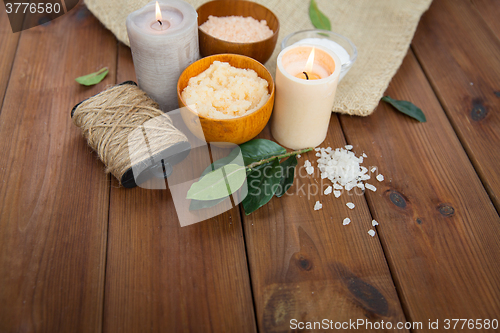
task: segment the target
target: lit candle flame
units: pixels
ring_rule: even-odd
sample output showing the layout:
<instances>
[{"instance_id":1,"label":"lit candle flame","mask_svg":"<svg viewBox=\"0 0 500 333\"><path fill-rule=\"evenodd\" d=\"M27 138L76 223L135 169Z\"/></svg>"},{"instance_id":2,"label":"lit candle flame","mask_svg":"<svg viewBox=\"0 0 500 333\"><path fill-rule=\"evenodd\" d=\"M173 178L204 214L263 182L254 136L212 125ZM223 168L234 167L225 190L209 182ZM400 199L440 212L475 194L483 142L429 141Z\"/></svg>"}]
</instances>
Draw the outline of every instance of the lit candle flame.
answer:
<instances>
[{"instance_id":1,"label":"lit candle flame","mask_svg":"<svg viewBox=\"0 0 500 333\"><path fill-rule=\"evenodd\" d=\"M315 52L315 48L313 47L306 63L306 65L304 71L307 72L312 72L313 67L314 63Z\"/></svg>"},{"instance_id":2,"label":"lit candle flame","mask_svg":"<svg viewBox=\"0 0 500 333\"><path fill-rule=\"evenodd\" d=\"M162 24L162 18L161 11L158 1L156 1L156 19L160 24L161 26Z\"/></svg>"}]
</instances>

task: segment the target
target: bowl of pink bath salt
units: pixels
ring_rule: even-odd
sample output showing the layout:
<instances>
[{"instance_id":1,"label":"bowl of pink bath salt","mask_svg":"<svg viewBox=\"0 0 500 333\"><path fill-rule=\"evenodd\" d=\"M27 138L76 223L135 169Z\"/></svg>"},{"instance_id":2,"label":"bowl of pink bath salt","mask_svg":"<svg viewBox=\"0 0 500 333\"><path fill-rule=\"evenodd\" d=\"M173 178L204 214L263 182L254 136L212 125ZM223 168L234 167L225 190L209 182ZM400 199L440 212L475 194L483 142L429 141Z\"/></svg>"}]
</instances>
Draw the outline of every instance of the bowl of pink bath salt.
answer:
<instances>
[{"instance_id":1,"label":"bowl of pink bath salt","mask_svg":"<svg viewBox=\"0 0 500 333\"><path fill-rule=\"evenodd\" d=\"M252 58L264 64L271 56L276 46L279 30L279 22L275 14L265 7L252 1L214 0L204 4L197 9L198 14L199 36L199 42L200 52L203 57L218 54L228 53L244 55Z\"/></svg>"}]
</instances>

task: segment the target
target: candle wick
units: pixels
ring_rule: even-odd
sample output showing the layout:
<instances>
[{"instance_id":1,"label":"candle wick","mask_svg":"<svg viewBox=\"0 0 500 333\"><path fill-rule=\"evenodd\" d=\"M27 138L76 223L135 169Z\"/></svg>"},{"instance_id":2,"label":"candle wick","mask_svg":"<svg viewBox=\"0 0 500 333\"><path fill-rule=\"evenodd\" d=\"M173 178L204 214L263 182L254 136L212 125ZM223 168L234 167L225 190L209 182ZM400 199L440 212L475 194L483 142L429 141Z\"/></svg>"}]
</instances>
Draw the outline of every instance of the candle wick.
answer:
<instances>
[{"instance_id":1,"label":"candle wick","mask_svg":"<svg viewBox=\"0 0 500 333\"><path fill-rule=\"evenodd\" d=\"M303 74L305 75L306 79L306 80L310 80L309 79L307 72L304 71Z\"/></svg>"},{"instance_id":2,"label":"candle wick","mask_svg":"<svg viewBox=\"0 0 500 333\"><path fill-rule=\"evenodd\" d=\"M161 20L160 20L158 20L158 22L160 25L161 27L163 24Z\"/></svg>"}]
</instances>

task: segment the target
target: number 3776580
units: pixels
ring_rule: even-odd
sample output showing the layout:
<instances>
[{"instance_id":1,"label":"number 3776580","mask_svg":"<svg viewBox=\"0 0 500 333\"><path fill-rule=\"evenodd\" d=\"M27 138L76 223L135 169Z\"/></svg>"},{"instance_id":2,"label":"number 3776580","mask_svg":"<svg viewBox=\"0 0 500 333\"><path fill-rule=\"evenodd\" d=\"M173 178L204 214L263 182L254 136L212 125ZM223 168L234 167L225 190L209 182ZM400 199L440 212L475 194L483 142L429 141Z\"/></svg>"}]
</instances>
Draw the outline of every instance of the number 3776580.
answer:
<instances>
[{"instance_id":1,"label":"number 3776580","mask_svg":"<svg viewBox=\"0 0 500 333\"><path fill-rule=\"evenodd\" d=\"M21 13L25 14L30 13L34 14L37 13L41 14L45 13L49 14L54 13L60 13L61 9L61 5L58 3L37 3L39 4L33 3L5 3L6 9L7 14L16 13L14 14Z\"/></svg>"}]
</instances>

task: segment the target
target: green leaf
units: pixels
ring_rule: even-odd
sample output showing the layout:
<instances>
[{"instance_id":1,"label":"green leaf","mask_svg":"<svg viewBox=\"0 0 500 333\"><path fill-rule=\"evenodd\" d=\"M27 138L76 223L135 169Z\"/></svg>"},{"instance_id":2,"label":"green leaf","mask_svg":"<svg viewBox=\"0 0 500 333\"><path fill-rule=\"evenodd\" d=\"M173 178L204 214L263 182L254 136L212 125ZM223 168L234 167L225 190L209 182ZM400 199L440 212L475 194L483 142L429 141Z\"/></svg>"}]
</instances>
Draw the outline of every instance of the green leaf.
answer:
<instances>
[{"instance_id":1,"label":"green leaf","mask_svg":"<svg viewBox=\"0 0 500 333\"><path fill-rule=\"evenodd\" d=\"M265 204L277 193L281 196L292 186L294 178L294 170L297 163L296 156L291 156L280 165L278 159L271 162L254 167L248 171L247 180L248 186L244 188L246 193L240 195L244 199L242 203L246 213L249 214ZM228 156L218 160L213 163L203 171L201 177L209 175L227 165L233 164L240 151L246 166L252 163L257 162L286 153L286 149L272 141L263 139L256 139L241 145L233 149ZM190 209L191 211L199 209L209 208L215 206L225 200L228 196L237 190L233 186L229 186L234 190L226 189L223 196L219 195L217 199L213 194L206 193L202 196L191 198ZM218 182L223 177L220 173L209 181L213 182ZM195 183L187 194L189 199L189 194L193 195ZM252 181L253 189L248 182ZM198 190L202 190L203 186L199 186ZM222 187L219 182L216 187Z\"/></svg>"},{"instance_id":2,"label":"green leaf","mask_svg":"<svg viewBox=\"0 0 500 333\"><path fill-rule=\"evenodd\" d=\"M282 176L280 181L280 185L277 190L275 196L279 197L283 196L293 184L294 180L294 174L295 168L297 164L297 160L296 155L293 155L279 165L282 170Z\"/></svg>"},{"instance_id":3,"label":"green leaf","mask_svg":"<svg viewBox=\"0 0 500 333\"><path fill-rule=\"evenodd\" d=\"M202 177L208 173L212 171L220 168L224 166L232 163L237 157L240 151L240 147L235 147L227 156L218 160L217 160L209 166L204 170L200 177Z\"/></svg>"},{"instance_id":4,"label":"green leaf","mask_svg":"<svg viewBox=\"0 0 500 333\"><path fill-rule=\"evenodd\" d=\"M105 67L100 70L94 73L89 74L87 75L76 78L75 80L82 85L87 86L91 86L97 84L103 80L107 75L109 71L107 67Z\"/></svg>"},{"instance_id":5,"label":"green leaf","mask_svg":"<svg viewBox=\"0 0 500 333\"><path fill-rule=\"evenodd\" d=\"M267 164L263 168L255 170L249 173L247 177L248 193L244 200L241 202L247 216L270 201L279 186L281 178L281 171L278 159L275 159L274 161Z\"/></svg>"},{"instance_id":6,"label":"green leaf","mask_svg":"<svg viewBox=\"0 0 500 333\"><path fill-rule=\"evenodd\" d=\"M200 178L204 176L210 172L218 169L224 166L232 163L236 158L240 152L240 149L237 145L229 154L229 155L216 161L206 168L201 175ZM191 200L189 210L191 211L213 207L226 200L227 196L219 199L211 200L197 200L193 199Z\"/></svg>"},{"instance_id":7,"label":"green leaf","mask_svg":"<svg viewBox=\"0 0 500 333\"><path fill-rule=\"evenodd\" d=\"M402 100L395 100L388 96L383 96L382 100L390 104L398 110L403 113L419 121L420 122L426 122L426 118L422 110L410 102Z\"/></svg>"},{"instance_id":8,"label":"green leaf","mask_svg":"<svg viewBox=\"0 0 500 333\"><path fill-rule=\"evenodd\" d=\"M196 200L192 199L190 203L189 210L192 211L209 208L214 207L228 198L228 196L226 196L226 197L218 199L212 200Z\"/></svg>"},{"instance_id":9,"label":"green leaf","mask_svg":"<svg viewBox=\"0 0 500 333\"><path fill-rule=\"evenodd\" d=\"M330 21L320 10L317 5L315 0L311 0L309 8L309 13L310 19L314 27L318 29L327 30L331 30L331 25Z\"/></svg>"},{"instance_id":10,"label":"green leaf","mask_svg":"<svg viewBox=\"0 0 500 333\"><path fill-rule=\"evenodd\" d=\"M282 147L276 143L272 141L264 139L255 139L240 145L241 152L246 166L254 162L260 161L274 156L279 155L286 153L286 149Z\"/></svg>"},{"instance_id":11,"label":"green leaf","mask_svg":"<svg viewBox=\"0 0 500 333\"><path fill-rule=\"evenodd\" d=\"M245 167L235 164L230 164L210 172L205 175L197 182L192 185L187 194L187 199L204 200L213 200L225 198L238 190L244 183L246 175Z\"/></svg>"}]
</instances>

